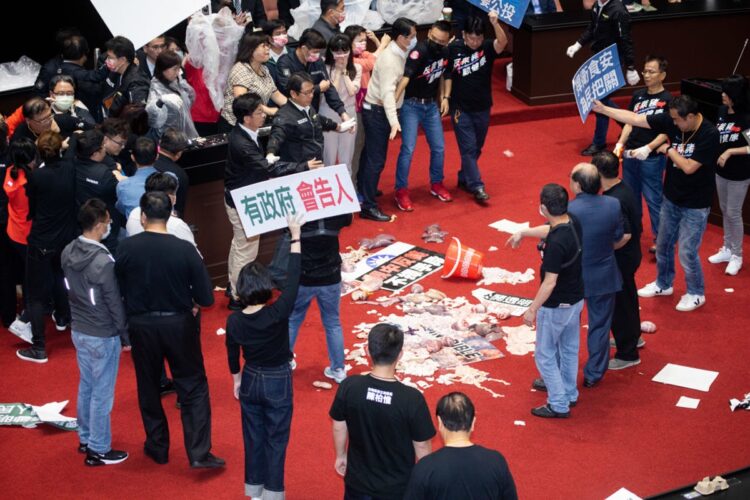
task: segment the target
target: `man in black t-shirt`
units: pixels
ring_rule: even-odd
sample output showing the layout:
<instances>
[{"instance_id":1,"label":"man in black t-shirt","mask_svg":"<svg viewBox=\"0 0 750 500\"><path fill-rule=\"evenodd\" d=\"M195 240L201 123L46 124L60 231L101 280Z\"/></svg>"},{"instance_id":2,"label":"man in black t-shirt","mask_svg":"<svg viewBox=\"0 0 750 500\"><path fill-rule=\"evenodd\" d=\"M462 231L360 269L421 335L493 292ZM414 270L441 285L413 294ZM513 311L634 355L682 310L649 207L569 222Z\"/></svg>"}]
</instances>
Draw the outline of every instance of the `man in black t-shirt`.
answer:
<instances>
[{"instance_id":1,"label":"man in black t-shirt","mask_svg":"<svg viewBox=\"0 0 750 500\"><path fill-rule=\"evenodd\" d=\"M660 225L657 243L657 279L637 291L640 297L668 296L673 294L674 268L674 246L679 242L679 258L685 274L687 291L675 308L679 311L692 311L705 304L703 272L698 254L713 197L715 181L714 174L719 148L719 134L715 126L703 117L699 110L697 102L687 95L681 95L669 102L669 114L662 114L646 116L605 106L596 100L593 110L622 122L664 133L668 136L669 142L661 145L657 150L667 156L666 174L664 184L664 196L660 216Z\"/></svg>"},{"instance_id":2,"label":"man in black t-shirt","mask_svg":"<svg viewBox=\"0 0 750 500\"><path fill-rule=\"evenodd\" d=\"M414 468L404 498L406 500L452 500L456 499L473 500L491 499L496 500L517 500L517 494L513 478L503 455L496 451L471 443L471 436L476 421L474 406L469 397L460 392L453 392L442 397L438 402L436 412L439 431L444 443L444 447L421 460Z\"/></svg>"},{"instance_id":3,"label":"man in black t-shirt","mask_svg":"<svg viewBox=\"0 0 750 500\"><path fill-rule=\"evenodd\" d=\"M425 400L420 392L399 382L395 376L396 365L401 357L404 337L402 331L395 325L380 323L372 328L368 337L368 351L373 363L373 369L369 374L348 377L340 385L329 413L333 421L333 431L336 456L335 470L345 478L345 498L352 500L367 498L388 499L402 499L404 494L410 474L416 461L431 453L431 439L436 433Z\"/></svg>"},{"instance_id":4,"label":"man in black t-shirt","mask_svg":"<svg viewBox=\"0 0 750 500\"><path fill-rule=\"evenodd\" d=\"M663 194L662 189L666 157L656 152L657 148L667 140L667 136L656 131L627 124L623 128L614 151L615 155L622 156L622 179L631 189L637 202L636 206L638 219L642 219L641 194L645 200L648 208L654 244L658 236L659 216ZM671 93L662 86L666 76L667 60L661 57L650 55L646 57L643 73L646 89L640 89L634 93L628 108L637 114L647 116L668 113L668 104L672 97ZM649 250L655 253L655 245Z\"/></svg>"},{"instance_id":5,"label":"man in black t-shirt","mask_svg":"<svg viewBox=\"0 0 750 500\"><path fill-rule=\"evenodd\" d=\"M444 81L442 77L448 63L446 48L451 36L451 26L449 22L441 20L433 24L426 39L419 43L408 52L403 76L396 89L396 101L403 91L405 95L399 118L402 135L402 143L396 166L395 197L398 208L404 211L412 211L413 207L408 190L408 178L417 138L418 127L421 125L430 149L429 175L430 179L430 193L446 203L452 201L452 197L443 184L444 172L444 134L440 117L448 114L448 101L444 97Z\"/></svg>"},{"instance_id":6,"label":"man in black t-shirt","mask_svg":"<svg viewBox=\"0 0 750 500\"><path fill-rule=\"evenodd\" d=\"M461 157L461 168L458 173L458 187L472 193L476 201L483 203L490 199L484 187L478 165L478 161L488 131L490 112L492 105L492 73L494 60L501 54L507 44L507 38L498 21L496 12L492 11L488 16L495 33L495 40L484 40L484 33L486 29L484 18L471 16L467 19L463 31L463 39L455 41L449 45L448 70L445 74L445 97L451 104L451 117Z\"/></svg>"},{"instance_id":7,"label":"man in black t-shirt","mask_svg":"<svg viewBox=\"0 0 750 500\"><path fill-rule=\"evenodd\" d=\"M618 178L619 168L619 160L613 153L606 151L595 154L591 162L597 167L601 180L603 194L617 199L620 203L623 218L625 245L615 250L615 256L622 278L622 289L616 293L611 328L617 349L614 358L609 360L608 370L619 370L640 364L638 348L644 345L640 340L640 320L638 296L635 281L635 274L641 262L640 236L642 231L637 201L629 186Z\"/></svg>"},{"instance_id":8,"label":"man in black t-shirt","mask_svg":"<svg viewBox=\"0 0 750 500\"><path fill-rule=\"evenodd\" d=\"M544 418L569 418L571 406L575 406L579 397L576 383L580 337L580 316L583 305L582 244L582 231L577 219L568 213L568 195L566 189L557 184L548 184L543 187L540 197L540 212L550 224L527 229L513 234L506 243L517 249L523 237L543 238L541 275L542 283L532 303L524 314L524 323L529 326L537 322L537 333L535 353L535 362L543 381L536 379L533 386L546 387L548 404L530 410L533 415Z\"/></svg>"}]
</instances>

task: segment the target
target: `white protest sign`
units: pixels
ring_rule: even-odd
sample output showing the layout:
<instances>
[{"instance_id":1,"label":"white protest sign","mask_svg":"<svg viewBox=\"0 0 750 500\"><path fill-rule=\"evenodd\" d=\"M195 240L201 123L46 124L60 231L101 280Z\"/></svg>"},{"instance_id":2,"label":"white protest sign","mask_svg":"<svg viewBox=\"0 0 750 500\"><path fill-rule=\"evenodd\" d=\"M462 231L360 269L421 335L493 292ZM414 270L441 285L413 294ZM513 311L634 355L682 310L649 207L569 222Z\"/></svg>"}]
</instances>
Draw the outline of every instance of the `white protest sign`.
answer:
<instances>
[{"instance_id":1,"label":"white protest sign","mask_svg":"<svg viewBox=\"0 0 750 500\"><path fill-rule=\"evenodd\" d=\"M151 40L189 17L194 13L210 3L210 0L129 0L126 4L116 0L90 0L113 36L123 36L132 41L136 49L140 48Z\"/></svg>"},{"instance_id":2,"label":"white protest sign","mask_svg":"<svg viewBox=\"0 0 750 500\"><path fill-rule=\"evenodd\" d=\"M235 189L230 192L245 232L248 237L287 227L287 215L304 214L305 223L328 217L360 211L360 206L346 165L340 164L334 166L326 167L281 177Z\"/></svg>"}]
</instances>

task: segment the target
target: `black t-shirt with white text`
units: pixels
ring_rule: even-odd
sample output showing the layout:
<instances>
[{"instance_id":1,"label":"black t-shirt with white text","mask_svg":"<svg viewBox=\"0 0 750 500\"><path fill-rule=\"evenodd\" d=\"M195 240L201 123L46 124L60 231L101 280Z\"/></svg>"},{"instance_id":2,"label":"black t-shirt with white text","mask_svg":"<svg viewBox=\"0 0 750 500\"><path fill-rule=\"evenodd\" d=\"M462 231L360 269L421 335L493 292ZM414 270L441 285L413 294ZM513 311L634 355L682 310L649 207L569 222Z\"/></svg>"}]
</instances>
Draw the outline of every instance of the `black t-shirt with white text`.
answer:
<instances>
[{"instance_id":1,"label":"black t-shirt with white text","mask_svg":"<svg viewBox=\"0 0 750 500\"><path fill-rule=\"evenodd\" d=\"M444 78L452 80L451 104L460 110L470 112L477 112L486 110L492 107L492 81L493 62L498 56L494 48L494 40L485 40L477 50L473 50L466 46L463 40L456 40L448 46L448 54L449 65Z\"/></svg>"},{"instance_id":2,"label":"black t-shirt with white text","mask_svg":"<svg viewBox=\"0 0 750 500\"><path fill-rule=\"evenodd\" d=\"M706 208L711 206L715 186L714 172L719 149L719 133L713 124L703 117L697 130L682 132L674 123L669 113L647 116L649 126L658 133L666 133L672 145L680 155L687 159L691 159L701 164L697 170L689 175L674 165L670 158L667 162L664 184L664 196L675 205L685 208Z\"/></svg>"},{"instance_id":3,"label":"black t-shirt with white text","mask_svg":"<svg viewBox=\"0 0 750 500\"><path fill-rule=\"evenodd\" d=\"M729 149L740 147L746 147L748 144L742 135L742 131L750 128L750 113L746 113L742 114L738 113L728 114L728 110L726 106L722 106L719 111L719 116L717 122L717 129L719 133L719 152L720 154ZM728 180L733 180L740 181L750 178L750 155L745 154L741 155L733 155L726 161L724 167L717 166L716 171L717 175Z\"/></svg>"},{"instance_id":4,"label":"black t-shirt with white text","mask_svg":"<svg viewBox=\"0 0 750 500\"><path fill-rule=\"evenodd\" d=\"M425 457L415 466L411 476L404 500L482 500L486 499L499 500L517 500L517 494L513 478L503 455L496 451L477 445L466 447L445 447Z\"/></svg>"},{"instance_id":5,"label":"black t-shirt with white text","mask_svg":"<svg viewBox=\"0 0 750 500\"><path fill-rule=\"evenodd\" d=\"M447 51L448 50L426 40L418 43L414 49L410 51L407 57L404 70L404 76L409 78L409 82L405 90L405 98L436 99L440 79L448 64Z\"/></svg>"},{"instance_id":6,"label":"black t-shirt with white text","mask_svg":"<svg viewBox=\"0 0 750 500\"><path fill-rule=\"evenodd\" d=\"M546 239L542 253L541 279L543 282L547 271L558 275L556 284L550 296L542 306L552 308L557 307L561 304L574 304L583 299L584 295L584 285L582 271L582 231L579 221L570 213L570 223L559 224L551 228Z\"/></svg>"},{"instance_id":7,"label":"black t-shirt with white text","mask_svg":"<svg viewBox=\"0 0 750 500\"><path fill-rule=\"evenodd\" d=\"M637 114L648 116L662 114L669 114L668 109L668 104L671 100L672 96L670 92L666 90L653 94L649 94L647 89L640 89L634 93L628 108ZM635 149L648 144L656 138L659 133L651 129L633 126L625 145L626 149ZM658 154L652 151L652 155Z\"/></svg>"},{"instance_id":8,"label":"black t-shirt with white text","mask_svg":"<svg viewBox=\"0 0 750 500\"><path fill-rule=\"evenodd\" d=\"M403 495L416 459L413 442L429 441L436 433L425 399L420 392L397 381L386 381L377 379L369 375L347 377L339 387L329 413L333 421L346 421L349 437L345 482L348 487L359 493L381 499L401 499Z\"/></svg>"}]
</instances>

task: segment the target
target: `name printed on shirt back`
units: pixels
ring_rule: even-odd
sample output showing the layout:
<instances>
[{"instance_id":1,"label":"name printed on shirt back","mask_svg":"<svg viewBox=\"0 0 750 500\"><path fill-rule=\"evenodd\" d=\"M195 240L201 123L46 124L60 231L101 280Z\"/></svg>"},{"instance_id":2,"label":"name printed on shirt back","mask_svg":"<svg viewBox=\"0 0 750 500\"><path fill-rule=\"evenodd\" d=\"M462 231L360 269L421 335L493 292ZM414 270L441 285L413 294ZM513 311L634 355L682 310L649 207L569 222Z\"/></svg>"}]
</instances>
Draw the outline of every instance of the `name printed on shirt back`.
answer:
<instances>
[{"instance_id":1,"label":"name printed on shirt back","mask_svg":"<svg viewBox=\"0 0 750 500\"><path fill-rule=\"evenodd\" d=\"M367 401L372 401L378 403L387 405L391 405L393 394L393 392L368 387L366 398Z\"/></svg>"}]
</instances>

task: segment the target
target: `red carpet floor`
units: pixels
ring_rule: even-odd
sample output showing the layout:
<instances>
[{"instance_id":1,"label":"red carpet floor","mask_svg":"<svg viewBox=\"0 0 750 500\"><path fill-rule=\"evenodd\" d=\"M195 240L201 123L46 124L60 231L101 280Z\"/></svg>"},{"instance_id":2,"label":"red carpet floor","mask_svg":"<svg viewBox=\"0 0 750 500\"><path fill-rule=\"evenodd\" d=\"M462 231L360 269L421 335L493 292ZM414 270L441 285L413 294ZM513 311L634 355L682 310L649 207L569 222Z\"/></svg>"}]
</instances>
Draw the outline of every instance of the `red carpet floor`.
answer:
<instances>
[{"instance_id":1,"label":"red carpet floor","mask_svg":"<svg viewBox=\"0 0 750 500\"><path fill-rule=\"evenodd\" d=\"M540 499L561 498L602 499L624 485L643 497L749 464L747 445L750 441L750 412L730 413L727 400L750 391L747 358L750 346L745 308L750 301L747 269L735 277L724 276L722 267L705 264L707 305L691 314L674 311L677 298L643 299L642 316L657 323L658 333L647 336L640 367L609 373L595 389L581 389L580 402L568 421L550 421L533 418L528 409L543 403L543 395L529 390L536 373L532 356L511 356L474 365L513 384L500 390L506 397L497 400L471 386L434 386L424 393L432 409L438 397L450 390L466 390L478 408L475 442L501 450L509 461L521 498ZM132 362L128 353L123 353L112 420L115 447L131 451L131 458L121 466L87 469L75 450L78 436L42 426L36 429L4 428L0 431L0 451L6 460L0 478L3 496L35 498L241 498L243 490L243 454L239 406L232 396L223 340L214 332L224 325L227 313L223 296L217 293L217 304L203 313L203 348L211 391L214 452L228 461L227 469L215 473L189 470L181 438L181 426L173 395L164 399L172 431L171 463L159 467L142 454L143 432L138 411ZM424 137L420 137L411 177L415 211L388 225L359 220L342 234L343 247L380 232L395 234L400 240L420 244L423 227L435 222L470 246L485 251L493 244L501 250L486 253L485 265L521 271L540 264L534 241L526 241L517 252L503 247L506 236L486 226L499 218L538 223L538 191L543 184L554 181L567 185L569 169L582 158L576 153L588 143L594 123L583 126L576 117L493 126L481 165L492 203L481 209L465 193L457 193L454 203L441 203L427 194L427 151ZM343 484L332 468L334 459L328 410L334 393L313 389L312 380L321 379L326 360L324 340L316 308L311 308L298 341L298 368L295 374L295 410L286 468L287 493L291 499L341 499ZM48 328L50 362L43 366L19 361L13 351L24 345L4 330L0 336L0 363L3 379L0 389L0 402L42 403L70 399L67 414L74 415L78 371L69 334ZM649 381L668 361L721 372L707 394ZM342 302L342 313L347 347L357 340L351 335L351 326L374 317L364 315L370 307ZM400 144L392 142L382 184L382 208L393 212L392 189L395 159ZM434 274L424 282L453 296L469 296L474 283L442 280ZM459 161L454 138L451 132L447 136L446 183L453 190ZM702 261L721 244L721 229L709 227L701 251ZM647 253L636 280L641 285L654 279L655 263ZM490 288L532 297L537 282L518 286L495 285ZM702 399L697 411L674 407L681 394ZM674 292L679 297L685 289L679 268ZM526 427L514 426L514 420L526 420ZM507 148L515 153L511 159L501 153ZM443 252L446 245L426 244ZM506 324L519 324L517 317Z\"/></svg>"}]
</instances>

